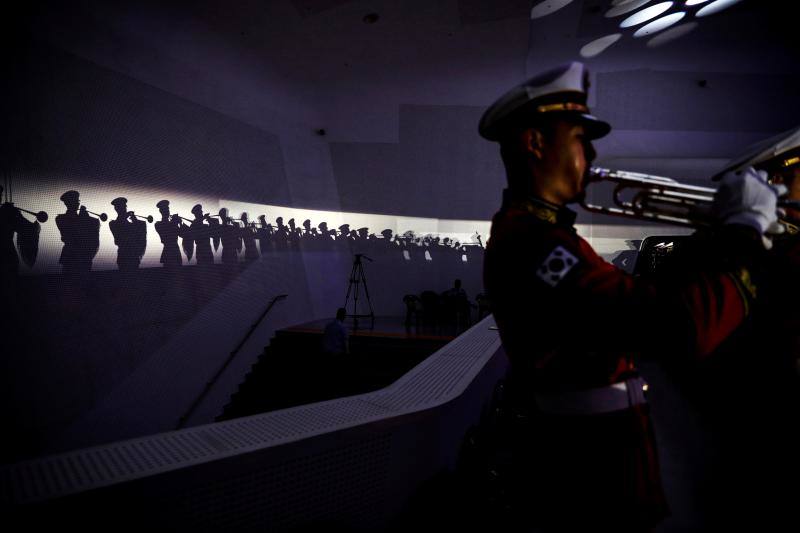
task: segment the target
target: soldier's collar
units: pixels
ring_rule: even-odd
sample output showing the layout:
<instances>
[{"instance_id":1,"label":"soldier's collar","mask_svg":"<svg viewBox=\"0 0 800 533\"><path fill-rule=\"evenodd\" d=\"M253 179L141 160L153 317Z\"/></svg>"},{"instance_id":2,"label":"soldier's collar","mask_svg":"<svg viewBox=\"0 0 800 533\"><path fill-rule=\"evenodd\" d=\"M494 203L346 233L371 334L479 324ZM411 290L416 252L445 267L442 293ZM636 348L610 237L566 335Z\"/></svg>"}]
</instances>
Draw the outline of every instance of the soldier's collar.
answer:
<instances>
[{"instance_id":1,"label":"soldier's collar","mask_svg":"<svg viewBox=\"0 0 800 533\"><path fill-rule=\"evenodd\" d=\"M529 212L539 219L549 223L570 227L574 225L577 214L573 211L563 206L559 206L532 195L520 195L508 189L503 190L503 206L507 208L518 208Z\"/></svg>"}]
</instances>

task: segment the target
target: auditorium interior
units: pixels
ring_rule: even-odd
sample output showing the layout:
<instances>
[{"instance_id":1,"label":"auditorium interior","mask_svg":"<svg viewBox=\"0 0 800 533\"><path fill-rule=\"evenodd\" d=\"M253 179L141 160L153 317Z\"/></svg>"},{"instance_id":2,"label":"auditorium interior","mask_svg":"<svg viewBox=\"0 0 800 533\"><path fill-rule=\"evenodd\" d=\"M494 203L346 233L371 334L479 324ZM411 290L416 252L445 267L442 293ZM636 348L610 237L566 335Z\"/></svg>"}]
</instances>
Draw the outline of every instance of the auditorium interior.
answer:
<instances>
[{"instance_id":1,"label":"auditorium interior","mask_svg":"<svg viewBox=\"0 0 800 533\"><path fill-rule=\"evenodd\" d=\"M614 128L595 143L597 167L668 177L690 185L713 187L710 177L749 146L800 125L800 48L788 4L750 0L235 0L77 0L69 3L45 0L8 7L2 21L2 200L22 226L3 230L2 395L6 412L0 459L3 513L28 524L77 524L85 531L149 527L196 531L397 531L429 526L460 530L501 528L502 476L478 459L509 367L482 282L484 249L507 181L497 145L478 136L480 115L505 91L549 67L580 60L590 69L589 108ZM735 524L737 511L711 494L713 432L681 387L656 361L644 360L640 367L647 380L670 516L657 527L658 532L712 531L720 516ZM606 261L633 274L691 227L612 216L575 207L578 231ZM330 354L322 339L342 306L349 335L346 353ZM485 483L465 504L458 476L471 467ZM600 183L586 192L591 203L608 202L612 191Z\"/></svg>"}]
</instances>

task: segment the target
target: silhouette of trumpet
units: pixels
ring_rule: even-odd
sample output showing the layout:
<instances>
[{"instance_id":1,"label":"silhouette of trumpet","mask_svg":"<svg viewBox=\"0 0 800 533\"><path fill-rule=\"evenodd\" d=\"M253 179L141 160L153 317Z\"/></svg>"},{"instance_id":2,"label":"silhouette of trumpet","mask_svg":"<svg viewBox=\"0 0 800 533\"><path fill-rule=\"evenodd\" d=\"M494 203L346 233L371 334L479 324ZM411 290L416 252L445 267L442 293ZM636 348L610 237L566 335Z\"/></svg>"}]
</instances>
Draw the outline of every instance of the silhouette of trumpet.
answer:
<instances>
[{"instance_id":1,"label":"silhouette of trumpet","mask_svg":"<svg viewBox=\"0 0 800 533\"><path fill-rule=\"evenodd\" d=\"M196 219L188 219L177 214L172 214L171 217L176 217L186 222L191 223L195 222ZM207 213L203 215L202 219L204 220L209 218L210 217L219 217L219 215L213 215Z\"/></svg>"},{"instance_id":2,"label":"silhouette of trumpet","mask_svg":"<svg viewBox=\"0 0 800 533\"><path fill-rule=\"evenodd\" d=\"M214 215L209 213L205 213L201 218L201 219L205 220L210 218L211 217L220 217L220 215ZM174 214L170 216L178 216L178 218L187 222L193 222L197 219L188 219L184 217Z\"/></svg>"},{"instance_id":3,"label":"silhouette of trumpet","mask_svg":"<svg viewBox=\"0 0 800 533\"><path fill-rule=\"evenodd\" d=\"M152 223L154 219L152 215L145 216L137 215L132 211L129 211L127 214L128 217L133 217L145 220L149 223Z\"/></svg>"},{"instance_id":4,"label":"silhouette of trumpet","mask_svg":"<svg viewBox=\"0 0 800 533\"><path fill-rule=\"evenodd\" d=\"M102 213L98 214L87 210L84 206L81 206L81 210L86 213L90 215L92 215L98 218L103 222L107 221L108 217L106 213Z\"/></svg>"},{"instance_id":5,"label":"silhouette of trumpet","mask_svg":"<svg viewBox=\"0 0 800 533\"><path fill-rule=\"evenodd\" d=\"M229 220L236 222L242 222L244 227L249 228L255 228L257 227L255 222L248 220L247 220L240 218L230 218Z\"/></svg>"},{"instance_id":6,"label":"silhouette of trumpet","mask_svg":"<svg viewBox=\"0 0 800 533\"><path fill-rule=\"evenodd\" d=\"M34 212L15 206L11 203L12 207L13 207L19 211L33 215L40 223L45 223L48 219L48 215L45 211Z\"/></svg>"}]
</instances>

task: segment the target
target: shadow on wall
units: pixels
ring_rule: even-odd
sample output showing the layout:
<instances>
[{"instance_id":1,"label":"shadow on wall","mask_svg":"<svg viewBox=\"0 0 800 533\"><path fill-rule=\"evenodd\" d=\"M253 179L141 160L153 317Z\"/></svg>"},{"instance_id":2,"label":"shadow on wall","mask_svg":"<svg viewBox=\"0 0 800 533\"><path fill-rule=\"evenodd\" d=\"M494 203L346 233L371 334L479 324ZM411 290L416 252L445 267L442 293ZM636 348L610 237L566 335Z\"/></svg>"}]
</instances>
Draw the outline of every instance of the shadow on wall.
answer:
<instances>
[{"instance_id":1,"label":"shadow on wall","mask_svg":"<svg viewBox=\"0 0 800 533\"><path fill-rule=\"evenodd\" d=\"M352 228L346 223L331 229L325 220L314 227L308 218L298 227L293 217L285 223L283 217L277 217L274 225L267 222L265 214L258 217L259 222L251 221L246 211L235 219L224 206L217 214L205 213L200 203L192 208L192 220L170 213L170 201L164 199L157 204L161 217L154 225L162 247L160 262L164 268L173 269L191 261L193 256L198 267L215 264L215 252L221 250L221 264L233 266L253 261L266 254L293 251L336 251L368 254L395 253L397 260L424 264L430 262L482 264L483 245L481 235L476 232L473 242L463 243L451 237L428 234L421 236L409 231L396 236L391 229L384 229L377 235L367 227ZM127 198L119 197L111 201L117 216L109 221L105 213L97 214L87 210L80 202L80 192L71 189L60 196L67 210L54 218L63 245L58 261L64 276L79 276L89 272L100 245L100 222L107 222L117 250L116 265L121 272L138 270L148 243L147 223L153 223L154 217L138 215L127 207ZM35 222L28 221L22 213L31 213L6 200L2 206L0 242L2 271L8 276L18 275L20 258L31 268L35 262L38 252L39 221L46 222L48 217L46 213Z\"/></svg>"},{"instance_id":2,"label":"shadow on wall","mask_svg":"<svg viewBox=\"0 0 800 533\"><path fill-rule=\"evenodd\" d=\"M166 346L173 346L202 312L225 301L223 313L247 327L267 300L242 301L219 297L254 264L267 274L256 282L264 286L251 294L289 292L292 301L312 299L306 279L315 276L331 287L328 308L340 307L344 301L353 254L364 254L375 260L365 269L376 314L396 316L400 322L406 311L403 296L426 288L445 289L460 278L471 289L480 285L483 249L481 240L466 245L451 238L432 235L419 236L409 231L400 236L387 229L375 234L365 227L352 230L346 223L332 230L322 221L313 228L309 219L300 224L278 217L274 226L263 217L252 223L245 212L235 219L224 208L212 217L197 204L189 221L170 212L168 201L158 202L161 219L153 222L160 241L162 267L140 268L140 259L146 246L155 246L149 220L128 210L126 197L114 199L116 218L103 220L80 205L79 191L68 191L60 197L66 209L53 218L63 245L59 254L60 272L20 276L21 262L31 266L37 260L38 228L53 221L29 221L30 214L5 201L0 212L4 310L8 319L4 322L2 376L3 403L11 409L10 421L15 438L3 445L1 463L47 453L53 438L106 399ZM198 360L215 355L198 352L198 346L213 346L222 358L240 340L230 327L211 322L198 329L204 338L191 339L177 348ZM117 270L91 270L100 239L112 237L117 249ZM291 317L280 317L281 309L276 310L277 319L298 322L316 318L308 305L299 305ZM186 368L184 378L188 379L194 368ZM297 289L285 291L287 283ZM101 229L108 222L110 233Z\"/></svg>"}]
</instances>

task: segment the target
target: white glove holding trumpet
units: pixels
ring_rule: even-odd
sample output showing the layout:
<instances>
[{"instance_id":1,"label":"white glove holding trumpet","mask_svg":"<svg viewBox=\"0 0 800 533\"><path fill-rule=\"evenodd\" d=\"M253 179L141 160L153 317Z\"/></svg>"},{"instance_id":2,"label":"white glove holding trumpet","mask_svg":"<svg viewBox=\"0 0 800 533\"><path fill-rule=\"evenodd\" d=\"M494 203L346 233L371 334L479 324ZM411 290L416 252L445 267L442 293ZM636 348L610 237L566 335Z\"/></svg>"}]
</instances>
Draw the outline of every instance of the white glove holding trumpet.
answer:
<instances>
[{"instance_id":1,"label":"white glove holding trumpet","mask_svg":"<svg viewBox=\"0 0 800 533\"><path fill-rule=\"evenodd\" d=\"M772 246L771 237L784 232L785 228L778 220L779 210L778 205L778 198L786 193L788 189L783 185L768 184L768 177L766 171L756 171L752 166L740 170L727 172L722 176L719 187L714 196L711 212L719 222L725 225L732 224L740 224L754 228L761 234L764 247L769 250Z\"/></svg>"}]
</instances>

